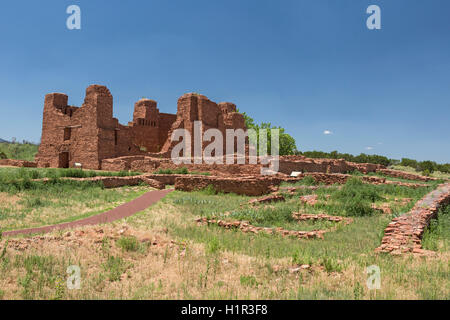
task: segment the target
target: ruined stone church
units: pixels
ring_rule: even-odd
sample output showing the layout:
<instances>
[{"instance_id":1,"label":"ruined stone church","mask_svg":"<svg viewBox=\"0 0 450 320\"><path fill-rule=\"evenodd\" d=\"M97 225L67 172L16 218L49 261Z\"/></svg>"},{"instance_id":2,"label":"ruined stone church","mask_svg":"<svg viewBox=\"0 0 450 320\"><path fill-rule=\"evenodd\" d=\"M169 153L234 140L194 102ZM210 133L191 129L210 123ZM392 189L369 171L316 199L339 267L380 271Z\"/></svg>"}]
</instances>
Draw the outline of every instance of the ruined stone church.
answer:
<instances>
[{"instance_id":1,"label":"ruined stone church","mask_svg":"<svg viewBox=\"0 0 450 320\"><path fill-rule=\"evenodd\" d=\"M201 95L193 93L186 94L178 99L177 114L160 113L155 100L142 99L135 103L133 117L133 121L125 125L120 124L117 119L113 117L113 98L107 87L99 85L91 85L86 90L86 95L83 105L79 107L68 105L68 95L60 93L50 93L45 96L41 142L36 160L39 167L48 167L65 168L74 167L77 162L84 168L91 169L101 169L102 160L126 156L146 155L163 158L170 156L170 152L177 142L171 142L171 135L174 130L184 128L192 133L195 121L202 121L202 131L212 128L217 128L225 135L225 129L245 129L245 123L243 115L237 112L235 104L227 102L216 103Z\"/></svg>"}]
</instances>

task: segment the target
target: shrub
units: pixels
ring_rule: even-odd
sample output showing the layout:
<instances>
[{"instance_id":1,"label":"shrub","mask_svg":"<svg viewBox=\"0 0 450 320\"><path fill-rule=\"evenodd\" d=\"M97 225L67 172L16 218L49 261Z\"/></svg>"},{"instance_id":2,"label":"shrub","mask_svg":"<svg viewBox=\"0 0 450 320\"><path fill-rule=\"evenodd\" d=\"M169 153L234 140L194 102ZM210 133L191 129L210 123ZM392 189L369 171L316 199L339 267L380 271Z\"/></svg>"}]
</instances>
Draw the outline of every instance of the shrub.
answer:
<instances>
[{"instance_id":1,"label":"shrub","mask_svg":"<svg viewBox=\"0 0 450 320\"><path fill-rule=\"evenodd\" d=\"M212 184L209 184L206 188L202 189L202 193L206 194L207 195L216 195L217 193L217 192L215 188Z\"/></svg>"},{"instance_id":2,"label":"shrub","mask_svg":"<svg viewBox=\"0 0 450 320\"><path fill-rule=\"evenodd\" d=\"M364 183L362 180L356 177L351 177L353 178L348 179L345 185L332 196L336 199L340 199L349 200L357 198L359 200L374 202L378 200L382 200L383 199L379 194L376 186Z\"/></svg>"},{"instance_id":3,"label":"shrub","mask_svg":"<svg viewBox=\"0 0 450 320\"><path fill-rule=\"evenodd\" d=\"M325 269L325 271L329 273L334 272L341 272L343 268L341 264L333 258L326 257L322 259L321 264Z\"/></svg>"},{"instance_id":4,"label":"shrub","mask_svg":"<svg viewBox=\"0 0 450 320\"><path fill-rule=\"evenodd\" d=\"M309 186L312 186L317 184L315 180L312 176L305 176L301 181L300 180L301 184Z\"/></svg>"},{"instance_id":5,"label":"shrub","mask_svg":"<svg viewBox=\"0 0 450 320\"><path fill-rule=\"evenodd\" d=\"M367 216L372 214L376 211L371 207L371 204L367 201L362 200L357 198L356 197L354 201L349 201L345 202L340 205L340 210L342 210L343 214L347 216Z\"/></svg>"},{"instance_id":6,"label":"shrub","mask_svg":"<svg viewBox=\"0 0 450 320\"><path fill-rule=\"evenodd\" d=\"M107 263L102 264L103 267L106 272L108 272L108 279L111 281L116 281L120 280L121 275L126 271L129 266L124 260L120 257L109 256L106 262Z\"/></svg>"},{"instance_id":7,"label":"shrub","mask_svg":"<svg viewBox=\"0 0 450 320\"><path fill-rule=\"evenodd\" d=\"M118 240L117 241L117 245L125 251L137 251L139 248L139 241L135 238L137 237L130 236L128 237L122 237Z\"/></svg>"},{"instance_id":8,"label":"shrub","mask_svg":"<svg viewBox=\"0 0 450 320\"><path fill-rule=\"evenodd\" d=\"M219 252L221 247L220 244L219 240L215 237L214 237L208 241L206 247L206 252L210 254L214 254Z\"/></svg>"},{"instance_id":9,"label":"shrub","mask_svg":"<svg viewBox=\"0 0 450 320\"><path fill-rule=\"evenodd\" d=\"M258 285L258 283L255 277L250 275L246 276L245 275L241 275L240 277L240 281L241 285L251 287L257 287Z\"/></svg>"},{"instance_id":10,"label":"shrub","mask_svg":"<svg viewBox=\"0 0 450 320\"><path fill-rule=\"evenodd\" d=\"M345 185L339 190L332 195L333 199L338 200L340 204L339 207L346 216L364 216L373 214L375 210L371 207L371 203L383 199L376 186L364 183L358 177L353 177L348 179Z\"/></svg>"}]
</instances>

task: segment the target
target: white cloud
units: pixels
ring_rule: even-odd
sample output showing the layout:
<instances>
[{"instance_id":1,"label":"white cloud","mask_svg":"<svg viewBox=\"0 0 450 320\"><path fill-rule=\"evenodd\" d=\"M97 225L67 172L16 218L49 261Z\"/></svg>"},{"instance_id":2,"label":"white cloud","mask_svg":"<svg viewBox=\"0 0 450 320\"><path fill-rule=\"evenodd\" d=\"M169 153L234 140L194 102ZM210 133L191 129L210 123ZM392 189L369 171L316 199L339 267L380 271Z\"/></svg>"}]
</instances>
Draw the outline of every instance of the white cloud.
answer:
<instances>
[{"instance_id":1,"label":"white cloud","mask_svg":"<svg viewBox=\"0 0 450 320\"><path fill-rule=\"evenodd\" d=\"M374 148L370 146L369 146L364 149L368 150L373 150Z\"/></svg>"},{"instance_id":2,"label":"white cloud","mask_svg":"<svg viewBox=\"0 0 450 320\"><path fill-rule=\"evenodd\" d=\"M329 130L326 130L322 133L325 135L329 135L333 133Z\"/></svg>"}]
</instances>

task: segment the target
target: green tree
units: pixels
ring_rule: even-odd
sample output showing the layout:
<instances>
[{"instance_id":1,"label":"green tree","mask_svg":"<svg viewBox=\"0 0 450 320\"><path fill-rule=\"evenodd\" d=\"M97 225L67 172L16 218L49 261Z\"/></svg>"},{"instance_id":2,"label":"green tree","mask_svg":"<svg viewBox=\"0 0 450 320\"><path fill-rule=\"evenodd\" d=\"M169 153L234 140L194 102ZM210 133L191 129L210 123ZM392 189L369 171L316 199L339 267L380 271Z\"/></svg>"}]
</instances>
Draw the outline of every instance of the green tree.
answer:
<instances>
[{"instance_id":1,"label":"green tree","mask_svg":"<svg viewBox=\"0 0 450 320\"><path fill-rule=\"evenodd\" d=\"M278 126L274 126L270 123L264 123L264 122L259 125L255 123L254 119L244 112L243 111L243 115L245 120L245 124L248 129L252 129L256 131L259 142L259 135L261 129L267 129L267 151L269 155L271 152L271 129L279 129L279 155L291 155L296 154L297 150L295 139L290 135L286 133L284 128Z\"/></svg>"},{"instance_id":2,"label":"green tree","mask_svg":"<svg viewBox=\"0 0 450 320\"><path fill-rule=\"evenodd\" d=\"M416 168L420 171L427 171L428 173L432 173L435 171L436 167L437 166L435 162L431 161L423 161L418 164L418 168Z\"/></svg>"}]
</instances>

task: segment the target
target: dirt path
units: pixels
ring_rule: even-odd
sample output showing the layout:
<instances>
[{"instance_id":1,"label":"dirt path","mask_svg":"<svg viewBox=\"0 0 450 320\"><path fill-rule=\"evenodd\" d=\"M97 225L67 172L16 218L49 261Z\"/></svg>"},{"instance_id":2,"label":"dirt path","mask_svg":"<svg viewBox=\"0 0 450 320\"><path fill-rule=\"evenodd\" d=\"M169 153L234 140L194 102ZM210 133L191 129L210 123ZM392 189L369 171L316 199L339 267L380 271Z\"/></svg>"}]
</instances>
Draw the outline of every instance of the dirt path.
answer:
<instances>
[{"instance_id":1,"label":"dirt path","mask_svg":"<svg viewBox=\"0 0 450 320\"><path fill-rule=\"evenodd\" d=\"M148 192L141 196L131 201L109 211L104 212L100 214L79 220L65 223L33 228L3 232L3 236L12 236L20 234L47 233L55 230L59 230L89 225L93 225L111 222L117 220L130 216L147 208L151 205L157 202L174 189L167 189L165 190L157 190Z\"/></svg>"}]
</instances>

